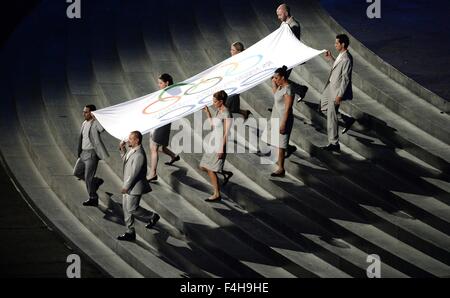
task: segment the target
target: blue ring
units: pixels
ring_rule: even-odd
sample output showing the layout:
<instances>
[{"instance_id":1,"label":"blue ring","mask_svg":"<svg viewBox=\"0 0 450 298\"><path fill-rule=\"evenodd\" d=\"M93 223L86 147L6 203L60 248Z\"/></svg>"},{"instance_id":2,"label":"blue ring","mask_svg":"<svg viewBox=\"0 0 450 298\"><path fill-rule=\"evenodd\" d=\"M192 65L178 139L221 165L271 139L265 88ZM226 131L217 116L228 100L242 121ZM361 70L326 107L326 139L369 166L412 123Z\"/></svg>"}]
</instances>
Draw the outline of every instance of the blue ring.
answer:
<instances>
[{"instance_id":1,"label":"blue ring","mask_svg":"<svg viewBox=\"0 0 450 298\"><path fill-rule=\"evenodd\" d=\"M248 57L240 62L237 62L238 64L239 65L246 61L255 57L257 57L259 58L257 62L253 65L244 70L242 70L236 73L229 73L232 72L236 69L232 70L229 70L224 74L225 76L236 75L243 73L246 71L247 71L253 67L259 64L263 58L264 57L260 54L256 55L253 56L249 57ZM238 67L239 69L239 66Z\"/></svg>"},{"instance_id":2,"label":"blue ring","mask_svg":"<svg viewBox=\"0 0 450 298\"><path fill-rule=\"evenodd\" d=\"M258 75L259 76L261 74L269 73L269 72L273 74L276 70L278 68L273 68L271 69L267 69L260 72L254 75L253 75L245 80L241 83L241 86L245 86L250 85L259 79ZM256 80L255 78L256 76Z\"/></svg>"}]
</instances>

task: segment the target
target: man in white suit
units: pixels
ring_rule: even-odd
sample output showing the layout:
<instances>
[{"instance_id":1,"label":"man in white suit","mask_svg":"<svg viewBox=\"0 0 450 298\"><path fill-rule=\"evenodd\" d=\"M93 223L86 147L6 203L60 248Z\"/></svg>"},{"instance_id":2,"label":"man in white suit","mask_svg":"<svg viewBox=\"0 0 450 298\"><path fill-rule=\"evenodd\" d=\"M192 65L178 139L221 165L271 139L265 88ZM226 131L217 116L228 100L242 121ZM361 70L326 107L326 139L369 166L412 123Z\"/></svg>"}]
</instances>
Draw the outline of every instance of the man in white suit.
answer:
<instances>
[{"instance_id":1,"label":"man in white suit","mask_svg":"<svg viewBox=\"0 0 450 298\"><path fill-rule=\"evenodd\" d=\"M349 42L348 36L344 34L340 34L336 36L335 45L336 50L339 52L339 56L335 59L329 51L326 51L325 58L333 63L329 76L324 89L321 104L321 110L327 113L327 123L328 145L322 149L329 151L340 151L338 131L338 113L340 105L347 100L353 100L352 83L352 78L353 58L348 50Z\"/></svg>"},{"instance_id":2,"label":"man in white suit","mask_svg":"<svg viewBox=\"0 0 450 298\"><path fill-rule=\"evenodd\" d=\"M123 195L123 206L124 218L127 229L125 234L118 236L118 240L127 241L134 241L136 237L134 222L135 217L142 221L147 223L146 228L151 229L161 217L157 214L149 211L139 206L142 195L151 192L152 190L146 178L147 172L147 159L146 154L141 145L143 136L139 131L134 131L129 134L128 142L121 142L120 147L121 155L123 162L123 184L121 192ZM128 143L129 150L127 152L126 145Z\"/></svg>"},{"instance_id":3,"label":"man in white suit","mask_svg":"<svg viewBox=\"0 0 450 298\"><path fill-rule=\"evenodd\" d=\"M89 199L82 203L85 206L98 206L98 199L97 190L103 182L101 178L94 177L98 166L99 160L106 159L109 155L103 143L100 135L104 130L100 123L96 120L92 113L96 109L95 105L86 105L83 110L84 121L81 128L78 145L78 159L73 172L74 176L85 181L88 194L89 194Z\"/></svg>"}]
</instances>

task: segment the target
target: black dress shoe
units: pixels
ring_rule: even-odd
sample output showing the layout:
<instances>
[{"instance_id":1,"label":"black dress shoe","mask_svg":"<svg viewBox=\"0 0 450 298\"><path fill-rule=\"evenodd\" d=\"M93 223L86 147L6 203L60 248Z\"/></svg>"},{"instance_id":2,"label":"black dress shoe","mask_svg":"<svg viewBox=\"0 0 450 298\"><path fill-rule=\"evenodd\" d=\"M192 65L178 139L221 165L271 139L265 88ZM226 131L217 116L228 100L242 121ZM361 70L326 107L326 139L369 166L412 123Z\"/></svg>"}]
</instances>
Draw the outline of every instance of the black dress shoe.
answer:
<instances>
[{"instance_id":1,"label":"black dress shoe","mask_svg":"<svg viewBox=\"0 0 450 298\"><path fill-rule=\"evenodd\" d=\"M180 156L177 155L177 156L170 161L165 163L165 165L169 165L170 166L174 163L180 160Z\"/></svg>"},{"instance_id":2,"label":"black dress shoe","mask_svg":"<svg viewBox=\"0 0 450 298\"><path fill-rule=\"evenodd\" d=\"M135 241L136 239L136 234L134 233L125 233L125 234L118 236L117 239L121 241Z\"/></svg>"},{"instance_id":3,"label":"black dress shoe","mask_svg":"<svg viewBox=\"0 0 450 298\"><path fill-rule=\"evenodd\" d=\"M270 151L266 153L262 153L261 151L257 151L255 154L259 157L266 157L270 156L271 152Z\"/></svg>"},{"instance_id":4,"label":"black dress shoe","mask_svg":"<svg viewBox=\"0 0 450 298\"><path fill-rule=\"evenodd\" d=\"M281 171L283 172L277 172L279 173L275 172L271 173L271 177L285 177L285 171Z\"/></svg>"},{"instance_id":5,"label":"black dress shoe","mask_svg":"<svg viewBox=\"0 0 450 298\"><path fill-rule=\"evenodd\" d=\"M274 110L272 108L268 108L268 111L271 112Z\"/></svg>"},{"instance_id":6,"label":"black dress shoe","mask_svg":"<svg viewBox=\"0 0 450 298\"><path fill-rule=\"evenodd\" d=\"M104 185L104 180L101 178L97 178L96 184L97 190L103 183Z\"/></svg>"},{"instance_id":7,"label":"black dress shoe","mask_svg":"<svg viewBox=\"0 0 450 298\"><path fill-rule=\"evenodd\" d=\"M347 120L347 121L343 130L342 129L342 134L343 134L347 133L354 123L356 121L353 119L349 120Z\"/></svg>"},{"instance_id":8,"label":"black dress shoe","mask_svg":"<svg viewBox=\"0 0 450 298\"><path fill-rule=\"evenodd\" d=\"M288 145L285 156L286 158L290 157L293 153L297 151L297 147L296 146Z\"/></svg>"},{"instance_id":9,"label":"black dress shoe","mask_svg":"<svg viewBox=\"0 0 450 298\"><path fill-rule=\"evenodd\" d=\"M83 202L83 206L89 206L98 207L98 199L91 199L91 198Z\"/></svg>"},{"instance_id":10,"label":"black dress shoe","mask_svg":"<svg viewBox=\"0 0 450 298\"><path fill-rule=\"evenodd\" d=\"M147 229L149 229L153 228L158 221L159 221L160 217L159 215L155 213L153 217L150 221L146 226Z\"/></svg>"},{"instance_id":11,"label":"black dress shoe","mask_svg":"<svg viewBox=\"0 0 450 298\"><path fill-rule=\"evenodd\" d=\"M222 186L224 186L228 183L230 178L234 175L232 172L226 171L228 172L224 172L222 173L224 177L224 180Z\"/></svg>"},{"instance_id":12,"label":"black dress shoe","mask_svg":"<svg viewBox=\"0 0 450 298\"><path fill-rule=\"evenodd\" d=\"M340 147L339 143L335 145L331 144L330 144L327 146L322 148L323 150L331 152L338 152L340 151Z\"/></svg>"},{"instance_id":13,"label":"black dress shoe","mask_svg":"<svg viewBox=\"0 0 450 298\"><path fill-rule=\"evenodd\" d=\"M246 109L245 115L242 116L244 116L244 120L247 120L252 113L251 111L247 110Z\"/></svg>"},{"instance_id":14,"label":"black dress shoe","mask_svg":"<svg viewBox=\"0 0 450 298\"><path fill-rule=\"evenodd\" d=\"M217 202L221 201L221 197L217 197L219 198L211 199L209 198L205 199L205 202Z\"/></svg>"},{"instance_id":15,"label":"black dress shoe","mask_svg":"<svg viewBox=\"0 0 450 298\"><path fill-rule=\"evenodd\" d=\"M158 176L157 175L147 180L147 182L153 182L158 180Z\"/></svg>"},{"instance_id":16,"label":"black dress shoe","mask_svg":"<svg viewBox=\"0 0 450 298\"><path fill-rule=\"evenodd\" d=\"M308 87L306 86L301 86L301 91L299 93L299 98L297 100L298 103L302 101L305 97L307 92L308 92Z\"/></svg>"}]
</instances>

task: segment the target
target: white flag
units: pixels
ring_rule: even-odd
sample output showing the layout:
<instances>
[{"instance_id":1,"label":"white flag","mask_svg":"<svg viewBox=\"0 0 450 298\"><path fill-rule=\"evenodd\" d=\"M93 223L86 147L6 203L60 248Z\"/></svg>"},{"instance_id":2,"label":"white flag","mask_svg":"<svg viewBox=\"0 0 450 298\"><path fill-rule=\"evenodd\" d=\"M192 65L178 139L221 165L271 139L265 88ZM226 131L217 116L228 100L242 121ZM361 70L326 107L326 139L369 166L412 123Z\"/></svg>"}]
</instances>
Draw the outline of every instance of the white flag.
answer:
<instances>
[{"instance_id":1,"label":"white flag","mask_svg":"<svg viewBox=\"0 0 450 298\"><path fill-rule=\"evenodd\" d=\"M145 134L154 129L182 118L212 104L212 94L223 89L228 95L239 94L263 82L271 77L276 69L285 65L290 69L311 59L324 52L309 47L300 42L294 35L287 24L283 24L280 28L244 51L206 70L201 73L182 82L139 98L93 112L96 118L110 135L121 140L126 139L131 131L137 130Z\"/></svg>"}]
</instances>

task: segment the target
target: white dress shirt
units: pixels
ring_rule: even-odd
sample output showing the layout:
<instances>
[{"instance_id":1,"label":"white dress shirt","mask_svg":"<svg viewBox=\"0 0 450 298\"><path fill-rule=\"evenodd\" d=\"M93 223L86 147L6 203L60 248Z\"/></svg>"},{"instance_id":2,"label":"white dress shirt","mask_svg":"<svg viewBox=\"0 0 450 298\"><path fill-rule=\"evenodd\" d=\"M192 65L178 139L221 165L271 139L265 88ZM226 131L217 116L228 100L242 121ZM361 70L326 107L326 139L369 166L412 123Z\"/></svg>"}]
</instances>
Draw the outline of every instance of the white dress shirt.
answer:
<instances>
[{"instance_id":1,"label":"white dress shirt","mask_svg":"<svg viewBox=\"0 0 450 298\"><path fill-rule=\"evenodd\" d=\"M339 63L342 58L343 54L348 50L344 50L346 51L340 52L340 53L336 59L333 65L333 68Z\"/></svg>"},{"instance_id":2,"label":"white dress shirt","mask_svg":"<svg viewBox=\"0 0 450 298\"><path fill-rule=\"evenodd\" d=\"M92 121L85 121L83 125L82 136L82 150L90 150L94 149L94 146L93 146L89 137L89 133L92 125Z\"/></svg>"},{"instance_id":3,"label":"white dress shirt","mask_svg":"<svg viewBox=\"0 0 450 298\"><path fill-rule=\"evenodd\" d=\"M141 145L140 145L136 147L135 148L128 151L125 158L125 161L127 161L131 155L132 154L137 151L137 150L141 148Z\"/></svg>"}]
</instances>

